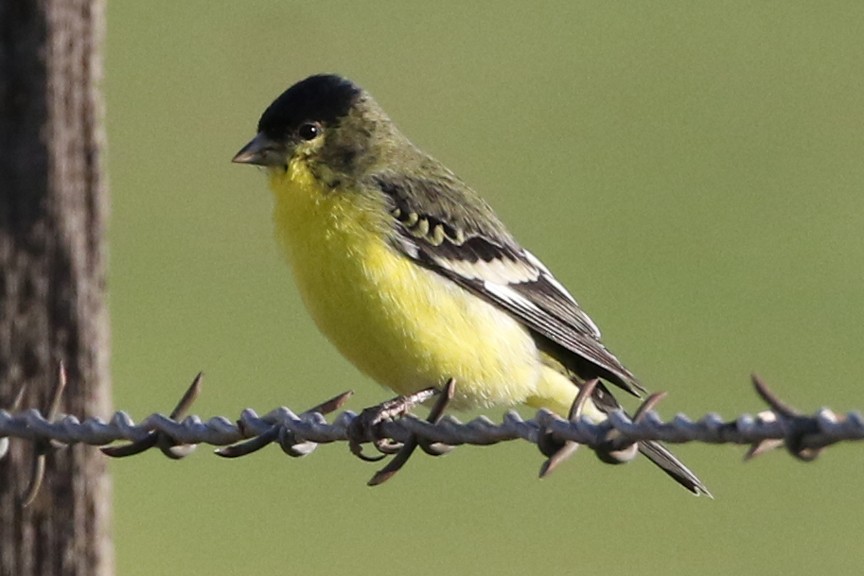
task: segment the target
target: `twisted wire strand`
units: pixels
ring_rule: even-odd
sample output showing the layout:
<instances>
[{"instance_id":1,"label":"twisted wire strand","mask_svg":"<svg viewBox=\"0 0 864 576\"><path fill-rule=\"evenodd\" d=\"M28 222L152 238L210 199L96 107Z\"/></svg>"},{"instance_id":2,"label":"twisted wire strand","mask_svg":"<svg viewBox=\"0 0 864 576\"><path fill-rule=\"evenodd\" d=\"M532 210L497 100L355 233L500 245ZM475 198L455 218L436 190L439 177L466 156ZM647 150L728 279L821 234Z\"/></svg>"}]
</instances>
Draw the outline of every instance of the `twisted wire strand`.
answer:
<instances>
[{"instance_id":1,"label":"twisted wire strand","mask_svg":"<svg viewBox=\"0 0 864 576\"><path fill-rule=\"evenodd\" d=\"M695 421L682 414L664 422L655 411L649 411L637 422L621 410L611 412L607 421L599 424L585 420L567 421L545 410L538 411L534 418L526 420L514 411L507 412L499 424L482 416L465 423L446 415L436 425L409 414L396 420L380 422L379 437L403 442L412 434L431 442L456 446L465 444L486 445L520 439L536 444L541 431L547 431L561 440L569 440L591 448L600 448L609 442L610 432L616 432L620 441L655 440L670 443L698 442L716 444L754 445L768 440L791 441L798 448L819 449L839 442L864 439L864 418L858 410L841 415L825 407L810 416L779 413L773 410L753 416L745 413L734 420L726 420L712 412ZM294 437L297 443L324 444L349 440L349 428L360 415L346 410L328 422L320 412L312 410L297 414L287 407L279 407L261 416L251 409L243 409L236 422L220 415L205 420L195 415L178 419L159 413L152 414L137 423L126 411L117 411L107 421L97 417L81 419L73 415L59 415L49 420L37 408L14 412L0 410L0 437L23 439L33 441L51 441L66 445L80 443L101 447L119 441L143 441L155 432L169 438L177 445L208 444L215 446L227 446L277 430Z\"/></svg>"},{"instance_id":2,"label":"twisted wire strand","mask_svg":"<svg viewBox=\"0 0 864 576\"><path fill-rule=\"evenodd\" d=\"M432 455L440 455L459 445L489 445L518 439L535 444L548 459L541 469L541 476L551 471L569 444L567 455L581 445L596 451L603 461L615 460L623 448L645 440L679 443L737 444L749 446L748 458L782 445L796 458L806 461L814 460L824 448L837 443L864 439L864 417L858 410L841 415L825 407L810 415L803 415L783 402L754 375L753 386L770 409L756 415L744 414L731 421L711 412L696 421L680 414L664 422L653 408L663 395L649 396L633 418L620 409L609 414L606 422L593 423L576 416L568 421L542 409L532 419L524 419L514 411L507 412L498 424L483 416L464 423L451 416L441 416L452 395L454 383L448 383L443 394L430 390L387 406L388 413L382 418L381 406L358 414L351 411L336 412L352 393L345 393L298 414L283 406L259 416L253 409L244 409L236 421L219 415L205 420L195 415L184 416L200 392L200 373L170 415L155 413L136 423L125 411L117 411L107 420L55 414L65 383L63 368L45 413L37 409L18 410L22 394L17 396L12 411L0 410L0 459L7 455L10 438L30 441L37 447L31 485L22 499L31 502L41 483L46 452L59 447L76 444L99 445L108 456L130 456L155 447L171 458L184 458L200 443L221 447L215 453L225 457L241 457L276 442L288 456L305 456L322 444L348 441L357 457L374 461L393 454L398 455L369 482L378 485L398 471L417 446ZM440 396L427 421L407 413L413 406L434 396ZM362 444L372 443L381 455L374 457L362 455ZM579 415L581 402L590 396L590 389L577 400L570 414ZM336 414L329 422L325 415Z\"/></svg>"},{"instance_id":3,"label":"twisted wire strand","mask_svg":"<svg viewBox=\"0 0 864 576\"><path fill-rule=\"evenodd\" d=\"M486 417L478 417L466 423L447 415L437 424L431 424L409 414L398 420L381 423L382 436L402 442L412 433L429 441L451 445L487 445L520 439L536 444L541 427L563 439L593 448L602 446L609 431L616 430L625 441L654 440L670 443L700 443L750 445L768 440L782 441L788 437L799 437L799 443L809 448L822 448L839 442L864 439L864 418L858 410L840 416L826 407L811 415L790 420L774 418L764 414L755 416L744 414L730 422L711 412L697 421L680 414L665 422L653 411L647 413L641 422L636 423L621 410L610 413L608 421L596 425L586 420L567 421L545 410L539 411L534 418L525 420L514 411L507 412L499 424ZM164 434L178 444L205 444L225 446L250 438L276 427L305 441L318 444L347 441L349 427L359 415L346 410L329 424L318 412L299 416L286 407L280 407L260 417L253 409L243 409L238 422L219 415L206 420L194 415L178 421L160 413L151 414L138 423L125 411L115 412L108 421L93 416L82 421L71 415L64 415L50 421L38 409L30 409L16 413L0 410L0 436L37 441L45 440L68 444L81 443L101 447L121 440L140 441L153 432Z\"/></svg>"}]
</instances>

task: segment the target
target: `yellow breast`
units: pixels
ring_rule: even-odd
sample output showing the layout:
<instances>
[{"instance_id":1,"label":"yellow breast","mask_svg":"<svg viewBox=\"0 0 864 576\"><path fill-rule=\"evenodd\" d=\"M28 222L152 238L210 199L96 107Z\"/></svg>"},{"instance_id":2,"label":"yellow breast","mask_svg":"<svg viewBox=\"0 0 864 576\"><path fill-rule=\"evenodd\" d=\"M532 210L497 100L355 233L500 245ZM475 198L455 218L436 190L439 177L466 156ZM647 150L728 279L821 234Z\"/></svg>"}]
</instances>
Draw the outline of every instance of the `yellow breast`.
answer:
<instances>
[{"instance_id":1,"label":"yellow breast","mask_svg":"<svg viewBox=\"0 0 864 576\"><path fill-rule=\"evenodd\" d=\"M277 237L292 267L297 286L317 326L346 357L371 378L403 395L430 386L439 386L452 376L457 380L457 408L521 403L534 391L541 369L535 344L526 330L511 317L439 275L416 264L392 248L387 239L392 232L383 199L346 189L322 187L300 163L292 163L287 172L272 171L270 184L276 198L275 217Z\"/></svg>"}]
</instances>

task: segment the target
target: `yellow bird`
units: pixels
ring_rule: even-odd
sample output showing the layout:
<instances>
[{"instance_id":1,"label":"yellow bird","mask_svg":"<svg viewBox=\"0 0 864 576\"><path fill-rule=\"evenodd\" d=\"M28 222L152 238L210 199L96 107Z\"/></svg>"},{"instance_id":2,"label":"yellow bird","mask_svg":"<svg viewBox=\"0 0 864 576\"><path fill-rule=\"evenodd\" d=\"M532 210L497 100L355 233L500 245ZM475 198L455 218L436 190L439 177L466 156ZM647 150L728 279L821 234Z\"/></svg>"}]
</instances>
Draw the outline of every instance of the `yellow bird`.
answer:
<instances>
[{"instance_id":1,"label":"yellow bird","mask_svg":"<svg viewBox=\"0 0 864 576\"><path fill-rule=\"evenodd\" d=\"M524 404L566 415L582 383L597 377L637 396L644 390L637 380L601 342L597 326L539 259L519 245L487 203L449 169L413 145L365 90L337 75L314 75L290 87L267 108L259 120L257 136L237 153L233 162L265 166L275 201L275 233L290 265L301 295L318 328L357 368L386 387L405 395L430 387L441 387L452 377L456 382L455 407L465 409ZM690 492L709 494L702 482L660 443L642 442L639 450ZM584 415L599 422L620 405L602 383L594 392Z\"/></svg>"}]
</instances>

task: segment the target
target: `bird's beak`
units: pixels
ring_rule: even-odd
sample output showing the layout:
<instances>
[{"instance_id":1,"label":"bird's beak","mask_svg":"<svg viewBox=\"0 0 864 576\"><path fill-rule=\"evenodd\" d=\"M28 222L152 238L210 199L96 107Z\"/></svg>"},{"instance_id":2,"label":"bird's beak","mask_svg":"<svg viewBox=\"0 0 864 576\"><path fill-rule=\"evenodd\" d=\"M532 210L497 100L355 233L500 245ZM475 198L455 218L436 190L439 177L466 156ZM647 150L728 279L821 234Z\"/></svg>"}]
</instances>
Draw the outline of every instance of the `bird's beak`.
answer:
<instances>
[{"instance_id":1,"label":"bird's beak","mask_svg":"<svg viewBox=\"0 0 864 576\"><path fill-rule=\"evenodd\" d=\"M249 164L263 166L269 166L285 163L285 157L284 146L267 137L263 132L260 132L233 157L232 162L237 163Z\"/></svg>"}]
</instances>

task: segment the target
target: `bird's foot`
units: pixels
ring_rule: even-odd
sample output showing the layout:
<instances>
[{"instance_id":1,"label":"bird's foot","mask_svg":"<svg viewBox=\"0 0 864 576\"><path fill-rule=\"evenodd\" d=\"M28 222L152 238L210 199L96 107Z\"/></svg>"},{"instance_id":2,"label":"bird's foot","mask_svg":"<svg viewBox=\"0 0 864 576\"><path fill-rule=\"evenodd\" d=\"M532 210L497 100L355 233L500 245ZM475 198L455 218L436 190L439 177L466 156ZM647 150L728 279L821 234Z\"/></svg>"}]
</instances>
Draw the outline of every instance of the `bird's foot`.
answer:
<instances>
[{"instance_id":1,"label":"bird's foot","mask_svg":"<svg viewBox=\"0 0 864 576\"><path fill-rule=\"evenodd\" d=\"M434 388L428 388L410 395L400 396L363 410L351 423L348 430L348 439L351 452L362 460L373 462L379 461L388 455L396 454L402 447L402 443L383 437L380 425L385 422L393 421L407 414L410 410L434 396L438 391ZM366 456L361 445L366 442L371 442L381 454L377 456Z\"/></svg>"},{"instance_id":2,"label":"bird's foot","mask_svg":"<svg viewBox=\"0 0 864 576\"><path fill-rule=\"evenodd\" d=\"M366 409L352 421L348 431L351 452L365 461L379 461L389 455L394 455L392 460L369 480L368 485L373 486L381 484L389 479L403 467L418 446L431 455L440 455L449 451L449 447L436 445L421 445L416 436L412 434L402 443L382 437L381 424L402 417L413 408L438 394L438 399L427 417L428 422L435 423L439 421L455 392L455 381L451 378L442 390L428 388L411 395L398 397L373 407ZM361 451L363 442L372 442L381 455L376 456L368 456Z\"/></svg>"}]
</instances>

